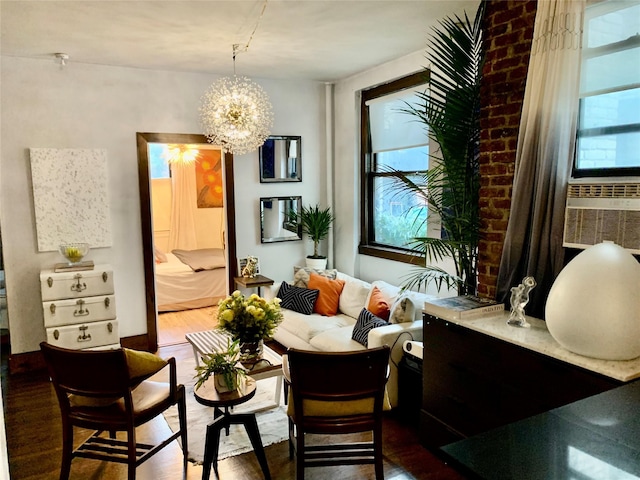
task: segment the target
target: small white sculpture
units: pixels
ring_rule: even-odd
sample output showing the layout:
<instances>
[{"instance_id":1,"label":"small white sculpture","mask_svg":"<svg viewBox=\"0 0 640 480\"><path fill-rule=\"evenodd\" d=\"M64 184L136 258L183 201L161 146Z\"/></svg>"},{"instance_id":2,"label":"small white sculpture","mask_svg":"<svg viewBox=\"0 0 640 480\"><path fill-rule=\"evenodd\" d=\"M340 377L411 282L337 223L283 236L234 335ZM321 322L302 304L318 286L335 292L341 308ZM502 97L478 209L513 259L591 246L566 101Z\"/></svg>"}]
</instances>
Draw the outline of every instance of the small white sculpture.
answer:
<instances>
[{"instance_id":1,"label":"small white sculpture","mask_svg":"<svg viewBox=\"0 0 640 480\"><path fill-rule=\"evenodd\" d=\"M527 328L531 326L530 325L525 316L524 308L529 301L529 293L537 284L535 280L531 275L524 278L522 283L515 287L511 287L511 299L510 297L511 309L510 316L507 322L508 325Z\"/></svg>"},{"instance_id":2,"label":"small white sculpture","mask_svg":"<svg viewBox=\"0 0 640 480\"><path fill-rule=\"evenodd\" d=\"M254 278L256 274L258 260L257 257L252 256L248 256L246 264L242 270L241 275L247 278Z\"/></svg>"}]
</instances>

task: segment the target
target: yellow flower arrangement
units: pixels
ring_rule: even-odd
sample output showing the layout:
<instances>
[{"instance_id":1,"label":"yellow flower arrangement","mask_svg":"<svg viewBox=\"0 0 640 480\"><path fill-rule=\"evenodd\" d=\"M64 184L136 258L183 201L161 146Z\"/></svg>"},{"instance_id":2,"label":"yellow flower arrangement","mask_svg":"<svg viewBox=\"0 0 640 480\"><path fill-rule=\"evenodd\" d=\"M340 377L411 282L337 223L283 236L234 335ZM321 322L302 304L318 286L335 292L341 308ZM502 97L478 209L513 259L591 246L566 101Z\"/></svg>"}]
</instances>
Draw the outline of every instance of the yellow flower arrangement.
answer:
<instances>
[{"instance_id":1,"label":"yellow flower arrangement","mask_svg":"<svg viewBox=\"0 0 640 480\"><path fill-rule=\"evenodd\" d=\"M281 322L283 317L280 307L280 298L275 298L269 301L255 294L245 298L241 292L236 290L229 296L219 302L217 315L218 323L218 328L230 334L233 339L238 339L242 342L255 342L272 338L276 328Z\"/></svg>"}]
</instances>

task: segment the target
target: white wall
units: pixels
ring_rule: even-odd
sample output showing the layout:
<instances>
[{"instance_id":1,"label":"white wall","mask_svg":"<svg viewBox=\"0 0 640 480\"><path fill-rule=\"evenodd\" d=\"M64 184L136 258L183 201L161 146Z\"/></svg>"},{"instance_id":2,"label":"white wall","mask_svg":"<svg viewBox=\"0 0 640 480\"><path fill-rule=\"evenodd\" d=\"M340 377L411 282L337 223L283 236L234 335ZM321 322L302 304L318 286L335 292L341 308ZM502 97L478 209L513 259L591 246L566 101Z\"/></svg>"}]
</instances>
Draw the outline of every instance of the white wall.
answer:
<instances>
[{"instance_id":1,"label":"white wall","mask_svg":"<svg viewBox=\"0 0 640 480\"><path fill-rule=\"evenodd\" d=\"M358 254L360 234L360 92L365 89L397 79L423 69L424 61L424 52L420 51L385 64L337 83L335 87L335 149L334 204L336 215L336 221L334 227L334 266L342 271L367 281L379 279L398 285L402 284L406 277L415 267L404 263ZM451 296L445 289L439 292L433 287L429 287L428 292L435 295ZM451 263L440 265L451 272Z\"/></svg>"},{"instance_id":2,"label":"white wall","mask_svg":"<svg viewBox=\"0 0 640 480\"><path fill-rule=\"evenodd\" d=\"M6 275L12 353L35 351L45 335L40 297L39 272L62 259L56 252L37 252L37 246L28 148L34 147L65 148L102 148L108 151L108 185L113 238L112 247L93 250L87 258L97 263L110 263L114 269L118 316L122 337L146 333L145 299L135 132L200 133L198 107L202 94L216 77L211 75L156 71L75 63L71 62L63 69L49 59L37 60L2 56L1 61L0 91L1 97L0 218ZM265 89L274 106L275 124L272 133L276 135L301 135L303 146L303 182L298 184L260 184L258 178L258 154L255 152L235 158L236 215L239 256L258 255L265 274L278 279L290 276L292 265L306 256L306 242L261 245L259 239L258 200L260 196L302 195L304 203L320 201L326 182L317 182L325 164L324 105L324 86L318 83L254 79Z\"/></svg>"}]
</instances>

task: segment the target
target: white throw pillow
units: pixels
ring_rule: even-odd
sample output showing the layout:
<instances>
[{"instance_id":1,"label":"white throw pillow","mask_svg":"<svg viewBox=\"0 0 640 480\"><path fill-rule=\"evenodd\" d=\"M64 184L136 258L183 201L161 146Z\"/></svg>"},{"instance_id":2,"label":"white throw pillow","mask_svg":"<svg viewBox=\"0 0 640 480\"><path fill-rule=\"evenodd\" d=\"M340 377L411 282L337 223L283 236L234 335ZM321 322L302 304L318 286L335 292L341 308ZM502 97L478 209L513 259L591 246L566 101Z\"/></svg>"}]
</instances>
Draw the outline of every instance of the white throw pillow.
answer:
<instances>
[{"instance_id":1,"label":"white throw pillow","mask_svg":"<svg viewBox=\"0 0 640 480\"><path fill-rule=\"evenodd\" d=\"M351 277L348 279L344 279L345 284L339 299L339 310L343 313L349 316L357 319L362 309L366 307L366 302L372 285L361 280Z\"/></svg>"},{"instance_id":2,"label":"white throw pillow","mask_svg":"<svg viewBox=\"0 0 640 480\"><path fill-rule=\"evenodd\" d=\"M414 321L416 307L411 298L405 294L401 294L396 300L392 306L390 312L389 323L395 324Z\"/></svg>"}]
</instances>

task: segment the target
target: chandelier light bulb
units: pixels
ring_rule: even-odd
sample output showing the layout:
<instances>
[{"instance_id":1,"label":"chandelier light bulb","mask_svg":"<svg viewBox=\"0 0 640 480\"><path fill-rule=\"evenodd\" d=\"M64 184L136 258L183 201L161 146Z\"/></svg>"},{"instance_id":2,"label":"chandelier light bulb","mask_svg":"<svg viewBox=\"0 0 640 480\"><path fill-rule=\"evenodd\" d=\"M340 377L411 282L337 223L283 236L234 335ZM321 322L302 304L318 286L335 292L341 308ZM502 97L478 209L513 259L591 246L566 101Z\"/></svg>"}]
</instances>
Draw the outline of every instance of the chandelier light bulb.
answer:
<instances>
[{"instance_id":1,"label":"chandelier light bulb","mask_svg":"<svg viewBox=\"0 0 640 480\"><path fill-rule=\"evenodd\" d=\"M272 107L268 97L261 87L246 77L233 76L233 78L225 77L221 78L212 84L202 97L200 110L203 132L211 144L221 145L224 151L236 154L242 154L257 150L265 141L270 134L273 121Z\"/></svg>"}]
</instances>

